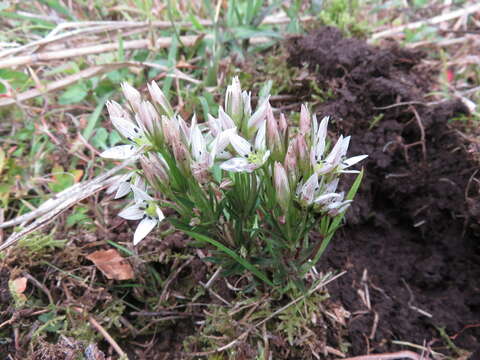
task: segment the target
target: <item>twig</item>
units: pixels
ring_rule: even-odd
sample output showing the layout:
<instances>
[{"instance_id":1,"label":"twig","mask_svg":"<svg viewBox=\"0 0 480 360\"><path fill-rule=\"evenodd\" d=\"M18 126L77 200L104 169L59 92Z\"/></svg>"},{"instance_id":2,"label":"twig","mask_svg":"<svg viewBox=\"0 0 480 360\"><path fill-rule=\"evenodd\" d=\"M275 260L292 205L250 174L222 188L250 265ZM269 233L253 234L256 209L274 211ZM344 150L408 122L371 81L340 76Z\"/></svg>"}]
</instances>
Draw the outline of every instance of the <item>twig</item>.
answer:
<instances>
[{"instance_id":1,"label":"twig","mask_svg":"<svg viewBox=\"0 0 480 360\"><path fill-rule=\"evenodd\" d=\"M428 360L428 357L425 358L418 354L411 351L406 350L397 352L380 354L374 354L345 358L342 360L392 360L406 358L414 360Z\"/></svg>"},{"instance_id":2,"label":"twig","mask_svg":"<svg viewBox=\"0 0 480 360\"><path fill-rule=\"evenodd\" d=\"M411 23L403 25L390 29L373 34L370 39L369 42L382 38L394 35L402 32L406 30L410 30L419 28L425 25L432 25L437 24L457 18L466 15L480 11L480 4L475 4L465 8L456 10L451 12L439 15L432 18Z\"/></svg>"},{"instance_id":3,"label":"twig","mask_svg":"<svg viewBox=\"0 0 480 360\"><path fill-rule=\"evenodd\" d=\"M46 286L41 283L34 277L28 273L27 272L23 272L22 275L32 282L33 285L41 290L46 294L51 305L55 305L55 303L51 294L51 293Z\"/></svg>"},{"instance_id":4,"label":"twig","mask_svg":"<svg viewBox=\"0 0 480 360\"><path fill-rule=\"evenodd\" d=\"M87 316L90 323L94 328L98 330L107 341L114 349L121 358L127 358L126 354L121 348L118 344L102 326L91 316Z\"/></svg>"},{"instance_id":5,"label":"twig","mask_svg":"<svg viewBox=\"0 0 480 360\"><path fill-rule=\"evenodd\" d=\"M412 112L414 113L415 117L416 120L420 130L421 136L421 142L423 157L424 161L428 160L427 159L426 139L425 130L420 117L417 111L414 106L411 106Z\"/></svg>"},{"instance_id":6,"label":"twig","mask_svg":"<svg viewBox=\"0 0 480 360\"><path fill-rule=\"evenodd\" d=\"M192 262L194 258L192 257L191 257L175 270L175 272L171 273L164 284L162 292L159 298L159 303L165 301L167 296L167 292L169 289L170 284L172 283L175 278L179 275L182 270Z\"/></svg>"}]
</instances>

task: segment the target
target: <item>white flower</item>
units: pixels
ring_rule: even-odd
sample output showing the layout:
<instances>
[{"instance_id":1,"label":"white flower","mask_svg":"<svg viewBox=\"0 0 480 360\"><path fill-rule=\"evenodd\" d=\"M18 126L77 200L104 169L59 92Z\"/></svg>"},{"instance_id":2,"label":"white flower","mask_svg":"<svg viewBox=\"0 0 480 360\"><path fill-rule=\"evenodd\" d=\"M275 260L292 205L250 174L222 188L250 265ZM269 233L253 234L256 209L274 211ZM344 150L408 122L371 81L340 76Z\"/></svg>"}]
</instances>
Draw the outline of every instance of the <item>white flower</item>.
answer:
<instances>
[{"instance_id":1,"label":"white flower","mask_svg":"<svg viewBox=\"0 0 480 360\"><path fill-rule=\"evenodd\" d=\"M307 180L304 184L299 184L297 191L297 196L302 204L307 206L312 204L315 196L316 190L317 192L319 188L319 184L318 177L317 173L313 173Z\"/></svg>"},{"instance_id":2,"label":"white flower","mask_svg":"<svg viewBox=\"0 0 480 360\"><path fill-rule=\"evenodd\" d=\"M118 199L128 194L132 189L132 177L133 179L133 186L141 189L145 189L145 184L142 178L132 171L123 175L107 189L106 193L109 194L115 192L114 199Z\"/></svg>"},{"instance_id":3,"label":"white flower","mask_svg":"<svg viewBox=\"0 0 480 360\"><path fill-rule=\"evenodd\" d=\"M310 161L312 166L315 166L322 161L325 149L327 132L328 123L329 119L328 117L324 117L319 126L316 119L316 115L314 115L312 123L313 125L313 130L311 134L311 143L312 143L310 155Z\"/></svg>"},{"instance_id":4,"label":"white flower","mask_svg":"<svg viewBox=\"0 0 480 360\"><path fill-rule=\"evenodd\" d=\"M140 146L145 145L149 143L145 136L143 129L130 120L127 113L115 102L107 102L107 108L109 111L111 121L114 126L131 144L115 146L103 152L99 155L105 158L117 159L122 160L127 159L133 156L137 153Z\"/></svg>"},{"instance_id":5,"label":"white flower","mask_svg":"<svg viewBox=\"0 0 480 360\"><path fill-rule=\"evenodd\" d=\"M160 208L155 204L154 199L142 190L136 187L132 186L132 189L134 193L135 204L122 210L119 214L120 217L129 220L141 220L136 229L133 242L135 246L148 235L165 217Z\"/></svg>"},{"instance_id":6,"label":"white flower","mask_svg":"<svg viewBox=\"0 0 480 360\"><path fill-rule=\"evenodd\" d=\"M244 138L236 133L229 133L229 142L240 157L235 157L224 162L220 166L223 170L235 172L251 172L260 167L266 162L270 155L270 151L266 150L265 137L265 121L262 126L258 130L255 140L254 145Z\"/></svg>"}]
</instances>

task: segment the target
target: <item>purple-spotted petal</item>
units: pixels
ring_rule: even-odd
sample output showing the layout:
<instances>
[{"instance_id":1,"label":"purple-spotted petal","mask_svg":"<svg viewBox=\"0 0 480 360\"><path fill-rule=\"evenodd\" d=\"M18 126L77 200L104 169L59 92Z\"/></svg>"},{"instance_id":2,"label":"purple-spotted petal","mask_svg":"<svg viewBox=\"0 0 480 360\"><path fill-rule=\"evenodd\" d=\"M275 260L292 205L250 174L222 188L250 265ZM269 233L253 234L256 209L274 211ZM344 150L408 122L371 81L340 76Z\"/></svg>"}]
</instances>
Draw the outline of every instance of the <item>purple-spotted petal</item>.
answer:
<instances>
[{"instance_id":1,"label":"purple-spotted petal","mask_svg":"<svg viewBox=\"0 0 480 360\"><path fill-rule=\"evenodd\" d=\"M121 160L128 159L135 155L137 150L137 147L133 145L119 145L106 150L100 154L101 157L113 159L117 159Z\"/></svg>"},{"instance_id":2,"label":"purple-spotted petal","mask_svg":"<svg viewBox=\"0 0 480 360\"><path fill-rule=\"evenodd\" d=\"M252 172L255 168L256 167L252 164L246 159L237 157L238 158L233 158L225 162L220 165L220 168L226 171L237 172Z\"/></svg>"},{"instance_id":3,"label":"purple-spotted petal","mask_svg":"<svg viewBox=\"0 0 480 360\"><path fill-rule=\"evenodd\" d=\"M130 220L138 220L143 218L145 214L145 212L144 208L141 208L138 204L125 208L117 215L125 219Z\"/></svg>"}]
</instances>

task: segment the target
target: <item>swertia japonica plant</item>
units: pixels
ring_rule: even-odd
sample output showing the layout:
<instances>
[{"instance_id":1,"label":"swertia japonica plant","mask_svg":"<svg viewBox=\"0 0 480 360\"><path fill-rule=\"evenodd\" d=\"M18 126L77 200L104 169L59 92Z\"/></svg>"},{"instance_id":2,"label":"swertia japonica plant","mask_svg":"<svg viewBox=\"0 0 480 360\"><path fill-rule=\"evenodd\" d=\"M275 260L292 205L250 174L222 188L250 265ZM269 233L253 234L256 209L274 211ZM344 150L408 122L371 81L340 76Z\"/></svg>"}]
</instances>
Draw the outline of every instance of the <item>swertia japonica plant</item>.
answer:
<instances>
[{"instance_id":1,"label":"swertia japonica plant","mask_svg":"<svg viewBox=\"0 0 480 360\"><path fill-rule=\"evenodd\" d=\"M240 274L247 270L269 285L285 289L288 284L301 284L305 275L318 260L338 227L360 184L362 173L348 168L364 159L366 155L346 157L350 137L340 136L335 143L329 141L327 132L328 118L319 121L302 105L299 127L290 126L282 113L276 119L267 96L260 99L257 108L253 112L250 93L241 90L239 79L235 77L226 91L224 108L220 107L217 118L209 114L206 123L198 123L194 114L189 126L180 115L176 114L157 84L153 82L147 86L154 103L143 100L139 92L126 83L121 86L130 106L128 111L112 100L106 104L114 127L125 137L128 143L104 151L101 156L114 159L139 158L139 168L121 176L108 190L116 199L133 192L133 203L118 214L127 220L140 220L135 232L133 242L135 246L162 221L167 221L196 240L193 245L203 246L207 243L214 246L210 260L222 266L225 275ZM347 195L336 190L343 173L359 173ZM173 215L166 217L162 211L168 207ZM314 231L321 236L310 236Z\"/></svg>"}]
</instances>

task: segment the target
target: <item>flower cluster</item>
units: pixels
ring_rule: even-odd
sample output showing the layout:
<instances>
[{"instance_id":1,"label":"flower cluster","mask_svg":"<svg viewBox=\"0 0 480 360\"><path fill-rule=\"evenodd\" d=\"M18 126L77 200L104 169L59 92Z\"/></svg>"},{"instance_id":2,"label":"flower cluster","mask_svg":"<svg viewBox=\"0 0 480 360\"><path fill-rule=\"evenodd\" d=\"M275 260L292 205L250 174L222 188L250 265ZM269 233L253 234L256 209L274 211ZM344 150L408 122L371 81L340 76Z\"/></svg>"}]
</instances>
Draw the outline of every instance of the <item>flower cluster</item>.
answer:
<instances>
[{"instance_id":1,"label":"flower cluster","mask_svg":"<svg viewBox=\"0 0 480 360\"><path fill-rule=\"evenodd\" d=\"M306 224L297 218L307 216L311 224L324 217L334 218L344 213L352 201L336 189L342 174L359 172L349 168L364 159L366 154L347 158L350 137L340 136L336 142L330 142L327 131L328 117L318 121L315 114L311 115L306 106L302 105L298 127L290 125L283 113L276 117L267 97L260 98L256 110L252 109L250 92L242 91L238 77L226 89L224 106L219 107L218 116L209 115L204 123L199 123L195 115L188 124L172 107L156 83L152 82L148 87L153 103L142 99L139 92L126 83L121 86L129 105L128 111L112 100L106 104L113 125L129 143L111 148L101 154L104 158L123 159L139 155L141 168L123 175L109 190L118 198L133 192L134 203L118 214L126 219L141 220L134 235L134 244L138 244L165 216L160 207L170 207L178 214L171 219L176 224L187 221L194 228L204 222L202 232L217 236L234 246L252 236L248 226L265 230L272 227L281 232L287 228L279 237L294 245L290 248L296 249L305 231L294 231L295 223ZM250 198L252 193L257 198L248 203L237 197L238 193ZM232 234L220 234L227 229L241 226ZM249 209L250 213L239 212L238 203ZM227 222L234 224L230 227L220 226ZM251 245L241 245L250 250Z\"/></svg>"}]
</instances>

